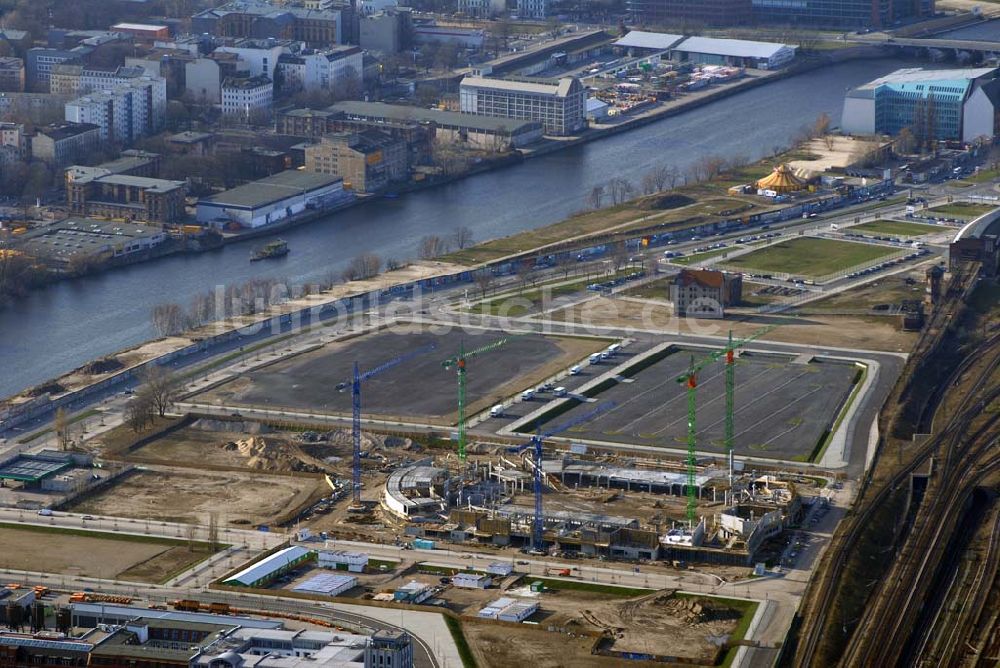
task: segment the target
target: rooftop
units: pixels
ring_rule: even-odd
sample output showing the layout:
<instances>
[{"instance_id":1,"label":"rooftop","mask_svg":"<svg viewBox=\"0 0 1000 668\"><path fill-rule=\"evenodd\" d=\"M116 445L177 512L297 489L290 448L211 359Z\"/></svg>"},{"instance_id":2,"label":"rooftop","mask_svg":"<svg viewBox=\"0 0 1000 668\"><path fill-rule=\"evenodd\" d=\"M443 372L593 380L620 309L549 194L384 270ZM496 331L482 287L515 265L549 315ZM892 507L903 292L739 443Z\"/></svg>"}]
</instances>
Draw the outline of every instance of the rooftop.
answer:
<instances>
[{"instance_id":1,"label":"rooftop","mask_svg":"<svg viewBox=\"0 0 1000 668\"><path fill-rule=\"evenodd\" d=\"M120 620L132 620L140 617L146 620L171 620L189 622L218 623L236 625L244 628L271 629L281 628L282 622L270 619L259 619L248 617L213 615L209 613L173 611L167 610L155 610L126 606L102 603L73 603L71 606L74 616L96 617L109 623L120 623Z\"/></svg>"},{"instance_id":2,"label":"rooftop","mask_svg":"<svg viewBox=\"0 0 1000 668\"><path fill-rule=\"evenodd\" d=\"M38 133L47 137L54 141L58 141L74 137L92 131L100 131L99 126L87 123L76 123L66 122L43 127L38 129Z\"/></svg>"},{"instance_id":3,"label":"rooftop","mask_svg":"<svg viewBox=\"0 0 1000 668\"><path fill-rule=\"evenodd\" d=\"M22 482L37 482L72 466L72 461L68 460L58 461L37 458L31 455L18 455L0 464L0 480L6 479Z\"/></svg>"},{"instance_id":4,"label":"rooftop","mask_svg":"<svg viewBox=\"0 0 1000 668\"><path fill-rule=\"evenodd\" d=\"M310 554L310 550L300 546L292 546L279 551L253 564L227 579L226 584L233 583L250 585L287 566L291 563L302 559Z\"/></svg>"},{"instance_id":5,"label":"rooftop","mask_svg":"<svg viewBox=\"0 0 1000 668\"><path fill-rule=\"evenodd\" d=\"M294 196L303 194L332 185L343 180L339 177L296 170L286 170L276 174L200 200L198 205L205 204L251 208L263 206Z\"/></svg>"},{"instance_id":6,"label":"rooftop","mask_svg":"<svg viewBox=\"0 0 1000 668\"><path fill-rule=\"evenodd\" d=\"M668 50L679 42L684 39L683 35L632 30L622 38L615 42L612 46L642 48L660 50Z\"/></svg>"},{"instance_id":7,"label":"rooftop","mask_svg":"<svg viewBox=\"0 0 1000 668\"><path fill-rule=\"evenodd\" d=\"M854 90L873 89L881 85L898 84L946 82L966 82L986 76L997 71L997 68L964 68L928 70L921 68L902 68L860 86Z\"/></svg>"},{"instance_id":8,"label":"rooftop","mask_svg":"<svg viewBox=\"0 0 1000 668\"><path fill-rule=\"evenodd\" d=\"M467 76L461 80L461 86L465 86L503 90L514 92L522 92L556 96L566 96L571 90L575 81L579 85L578 81L571 77L565 77L555 81L520 79L507 78L503 79L472 76Z\"/></svg>"},{"instance_id":9,"label":"rooftop","mask_svg":"<svg viewBox=\"0 0 1000 668\"><path fill-rule=\"evenodd\" d=\"M350 118L359 119L384 119L390 121L431 122L443 127L454 128L469 128L488 132L507 131L515 133L538 126L537 122L484 116L459 112L429 109L413 106L387 104L382 102L345 101L331 105L325 113L308 110L296 110L288 113L303 116L341 112Z\"/></svg>"},{"instance_id":10,"label":"rooftop","mask_svg":"<svg viewBox=\"0 0 1000 668\"><path fill-rule=\"evenodd\" d=\"M682 42L672 47L676 50L688 52L709 54L738 57L759 58L770 58L783 49L790 48L796 48L784 44L778 43L704 37L688 37Z\"/></svg>"}]
</instances>

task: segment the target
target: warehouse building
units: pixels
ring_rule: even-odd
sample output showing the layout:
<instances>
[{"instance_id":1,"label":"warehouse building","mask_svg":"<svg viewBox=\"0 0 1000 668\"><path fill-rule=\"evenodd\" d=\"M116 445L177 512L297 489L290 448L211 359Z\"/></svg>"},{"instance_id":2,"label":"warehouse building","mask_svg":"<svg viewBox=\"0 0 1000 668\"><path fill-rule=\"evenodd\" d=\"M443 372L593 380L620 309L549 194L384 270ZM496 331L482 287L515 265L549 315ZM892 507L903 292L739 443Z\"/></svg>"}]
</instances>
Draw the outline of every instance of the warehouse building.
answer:
<instances>
[{"instance_id":1,"label":"warehouse building","mask_svg":"<svg viewBox=\"0 0 1000 668\"><path fill-rule=\"evenodd\" d=\"M323 573L310 578L295 586L293 591L318 594L329 596L338 596L357 586L358 582L357 577L344 575Z\"/></svg>"},{"instance_id":2,"label":"warehouse building","mask_svg":"<svg viewBox=\"0 0 1000 668\"><path fill-rule=\"evenodd\" d=\"M466 142L486 149L501 150L510 147L517 148L536 142L543 137L543 124L537 120L499 119L468 113L448 111L376 102L344 101L331 106L326 110L349 120L381 124L412 122L432 125L436 139L449 142ZM336 121L337 115L331 120Z\"/></svg>"},{"instance_id":3,"label":"warehouse building","mask_svg":"<svg viewBox=\"0 0 1000 668\"><path fill-rule=\"evenodd\" d=\"M534 601L525 601L504 597L493 602L481 609L477 615L480 618L519 623L527 619L539 609L539 603Z\"/></svg>"},{"instance_id":4,"label":"warehouse building","mask_svg":"<svg viewBox=\"0 0 1000 668\"><path fill-rule=\"evenodd\" d=\"M74 216L30 231L19 237L15 245L16 249L57 270L69 268L74 262L111 260L121 258L152 249L166 241L167 236L161 227L157 226L117 221L102 221Z\"/></svg>"},{"instance_id":5,"label":"warehouse building","mask_svg":"<svg viewBox=\"0 0 1000 668\"><path fill-rule=\"evenodd\" d=\"M95 167L73 166L66 171L66 188L67 202L71 212L91 216L161 223L174 223L185 217L186 182L167 180L114 172L103 166Z\"/></svg>"},{"instance_id":6,"label":"warehouse building","mask_svg":"<svg viewBox=\"0 0 1000 668\"><path fill-rule=\"evenodd\" d=\"M587 128L586 107L587 91L576 77L564 77L557 80L541 79L498 79L467 75L460 84L460 108L462 112L486 116L542 122L545 134L557 136L569 135Z\"/></svg>"},{"instance_id":7,"label":"warehouse building","mask_svg":"<svg viewBox=\"0 0 1000 668\"><path fill-rule=\"evenodd\" d=\"M921 68L903 68L851 90L845 97L841 125L845 133L861 135L885 134L895 135L907 127L919 142L946 140L970 142L982 137L992 138L998 134L998 111L1000 107L1000 81L997 68L984 68L937 70L925 70Z\"/></svg>"},{"instance_id":8,"label":"warehouse building","mask_svg":"<svg viewBox=\"0 0 1000 668\"><path fill-rule=\"evenodd\" d=\"M489 575L478 573L471 573L461 572L453 576L451 581L453 586L461 588L474 589L487 589L493 584L492 579Z\"/></svg>"},{"instance_id":9,"label":"warehouse building","mask_svg":"<svg viewBox=\"0 0 1000 668\"><path fill-rule=\"evenodd\" d=\"M791 62L794 58L797 47L778 43L704 37L689 37L671 47L673 60L700 64L723 65L769 70L777 69Z\"/></svg>"},{"instance_id":10,"label":"warehouse building","mask_svg":"<svg viewBox=\"0 0 1000 668\"><path fill-rule=\"evenodd\" d=\"M230 224L249 228L257 228L280 221L308 210L323 210L332 208L350 200L353 195L344 191L343 180L339 177L294 170L288 170L200 200L197 204L197 222L219 228Z\"/></svg>"},{"instance_id":11,"label":"warehouse building","mask_svg":"<svg viewBox=\"0 0 1000 668\"><path fill-rule=\"evenodd\" d=\"M315 553L301 546L292 546L281 550L255 563L223 581L224 584L237 586L258 587L265 586L281 575L294 569L315 557Z\"/></svg>"}]
</instances>

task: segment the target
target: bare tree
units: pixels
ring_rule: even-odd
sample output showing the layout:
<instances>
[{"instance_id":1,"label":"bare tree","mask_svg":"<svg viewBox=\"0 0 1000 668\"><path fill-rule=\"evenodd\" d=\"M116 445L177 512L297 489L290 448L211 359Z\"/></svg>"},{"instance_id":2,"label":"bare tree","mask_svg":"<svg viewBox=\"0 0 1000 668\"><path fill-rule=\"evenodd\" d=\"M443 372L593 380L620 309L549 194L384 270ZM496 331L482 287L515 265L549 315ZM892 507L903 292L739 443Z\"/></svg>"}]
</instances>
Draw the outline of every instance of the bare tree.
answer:
<instances>
[{"instance_id":1,"label":"bare tree","mask_svg":"<svg viewBox=\"0 0 1000 668\"><path fill-rule=\"evenodd\" d=\"M611 255L614 268L614 271L618 271L627 265L630 257L630 253L624 241L619 241L614 244Z\"/></svg>"},{"instance_id":2,"label":"bare tree","mask_svg":"<svg viewBox=\"0 0 1000 668\"><path fill-rule=\"evenodd\" d=\"M899 132L895 141L895 151L901 155L907 155L912 154L916 146L916 138L912 130L908 127L904 127Z\"/></svg>"},{"instance_id":3,"label":"bare tree","mask_svg":"<svg viewBox=\"0 0 1000 668\"><path fill-rule=\"evenodd\" d=\"M162 418L174 401L180 388L179 380L173 371L157 364L148 364L139 374L142 383L136 395L148 398L151 407Z\"/></svg>"},{"instance_id":4,"label":"bare tree","mask_svg":"<svg viewBox=\"0 0 1000 668\"><path fill-rule=\"evenodd\" d=\"M456 228L452 235L452 242L455 248L460 250L472 245L473 237L473 231L468 227L463 225Z\"/></svg>"},{"instance_id":5,"label":"bare tree","mask_svg":"<svg viewBox=\"0 0 1000 668\"><path fill-rule=\"evenodd\" d=\"M56 437L59 450L64 451L68 449L69 437L69 423L64 408L60 407L56 410L53 422L53 429Z\"/></svg>"},{"instance_id":6,"label":"bare tree","mask_svg":"<svg viewBox=\"0 0 1000 668\"><path fill-rule=\"evenodd\" d=\"M634 191L634 188L630 181L622 177L616 177L609 182L609 189L613 205L617 205L625 202Z\"/></svg>"},{"instance_id":7,"label":"bare tree","mask_svg":"<svg viewBox=\"0 0 1000 668\"><path fill-rule=\"evenodd\" d=\"M209 513L208 539L210 550L214 551L218 550L220 545L219 536L218 511L214 510Z\"/></svg>"},{"instance_id":8,"label":"bare tree","mask_svg":"<svg viewBox=\"0 0 1000 668\"><path fill-rule=\"evenodd\" d=\"M587 199L589 205L594 209L600 209L602 204L603 198L605 194L605 186L597 185L591 189Z\"/></svg>"},{"instance_id":9,"label":"bare tree","mask_svg":"<svg viewBox=\"0 0 1000 668\"><path fill-rule=\"evenodd\" d=\"M493 284L495 277L493 273L487 268L484 268L477 271L474 278L475 283L480 292L482 297L485 298L489 289Z\"/></svg>"},{"instance_id":10,"label":"bare tree","mask_svg":"<svg viewBox=\"0 0 1000 668\"><path fill-rule=\"evenodd\" d=\"M812 127L812 137L823 137L828 133L832 123L830 116L824 112L819 114Z\"/></svg>"},{"instance_id":11,"label":"bare tree","mask_svg":"<svg viewBox=\"0 0 1000 668\"><path fill-rule=\"evenodd\" d=\"M447 244L442 238L436 235L427 235L420 240L418 252L421 259L427 260L435 258L440 256L447 252Z\"/></svg>"},{"instance_id":12,"label":"bare tree","mask_svg":"<svg viewBox=\"0 0 1000 668\"><path fill-rule=\"evenodd\" d=\"M132 396L126 407L125 414L125 423L136 433L141 432L151 422L153 415L153 408L148 393L140 392Z\"/></svg>"},{"instance_id":13,"label":"bare tree","mask_svg":"<svg viewBox=\"0 0 1000 668\"><path fill-rule=\"evenodd\" d=\"M652 172L648 172L643 175L641 182L642 194L647 195L652 194L658 191L653 173Z\"/></svg>"},{"instance_id":14,"label":"bare tree","mask_svg":"<svg viewBox=\"0 0 1000 668\"><path fill-rule=\"evenodd\" d=\"M185 319L182 307L175 303L167 303L154 306L152 310L152 324L159 336L174 336L184 331Z\"/></svg>"},{"instance_id":15,"label":"bare tree","mask_svg":"<svg viewBox=\"0 0 1000 668\"><path fill-rule=\"evenodd\" d=\"M386 271L394 271L400 269L403 265L397 258L390 257L385 260L385 267Z\"/></svg>"},{"instance_id":16,"label":"bare tree","mask_svg":"<svg viewBox=\"0 0 1000 668\"><path fill-rule=\"evenodd\" d=\"M348 281L368 279L377 275L381 268L382 264L381 258L377 255L372 253L362 253L351 260L349 267L343 271L343 278Z\"/></svg>"}]
</instances>

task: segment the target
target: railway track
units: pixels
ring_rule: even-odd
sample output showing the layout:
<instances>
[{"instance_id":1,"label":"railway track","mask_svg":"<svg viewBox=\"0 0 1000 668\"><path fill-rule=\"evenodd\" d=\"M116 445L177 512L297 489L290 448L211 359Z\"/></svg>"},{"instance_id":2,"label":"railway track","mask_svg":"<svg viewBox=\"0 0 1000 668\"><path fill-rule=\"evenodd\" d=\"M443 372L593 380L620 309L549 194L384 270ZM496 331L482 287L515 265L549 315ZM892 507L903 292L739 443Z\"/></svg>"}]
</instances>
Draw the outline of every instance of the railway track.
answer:
<instances>
[{"instance_id":1,"label":"railway track","mask_svg":"<svg viewBox=\"0 0 1000 668\"><path fill-rule=\"evenodd\" d=\"M916 656L918 666L960 666L970 644L969 640L974 638L978 621L983 614L997 575L998 560L1000 556L1000 509L994 509L991 530L984 557L970 583L962 583L961 588L965 593L951 617L936 616L933 624ZM939 629L936 639L932 637L935 629ZM954 581L949 589L955 590Z\"/></svg>"},{"instance_id":2,"label":"railway track","mask_svg":"<svg viewBox=\"0 0 1000 668\"><path fill-rule=\"evenodd\" d=\"M830 621L830 616L837 593L836 585L840 580L851 556L869 522L891 495L908 480L909 476L943 446L949 452L978 413L976 406L982 398L978 396L1000 363L1000 334L993 334L978 350L968 357L953 371L948 380L949 387L954 387L976 362L983 360L984 350L993 357L978 375L953 411L946 425L923 444L908 463L902 465L889 479L874 486L871 472L863 481L859 492L857 513L850 519L839 539L834 539L826 566L814 582L812 604L801 632L793 666L817 666L817 651ZM926 354L951 320L952 311L943 306L938 309L918 343L917 354ZM953 282L950 289L953 299L964 301L971 292L972 279L963 285ZM864 502L864 497L874 488L874 496Z\"/></svg>"}]
</instances>

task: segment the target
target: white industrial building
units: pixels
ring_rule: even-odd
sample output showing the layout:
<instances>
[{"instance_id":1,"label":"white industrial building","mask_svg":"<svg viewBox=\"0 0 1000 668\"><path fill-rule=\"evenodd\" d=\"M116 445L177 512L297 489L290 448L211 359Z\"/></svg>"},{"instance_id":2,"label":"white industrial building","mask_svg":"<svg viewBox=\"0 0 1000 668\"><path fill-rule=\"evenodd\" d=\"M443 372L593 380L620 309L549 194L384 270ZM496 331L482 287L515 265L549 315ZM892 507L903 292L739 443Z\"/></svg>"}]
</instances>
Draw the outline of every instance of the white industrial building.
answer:
<instances>
[{"instance_id":1,"label":"white industrial building","mask_svg":"<svg viewBox=\"0 0 1000 668\"><path fill-rule=\"evenodd\" d=\"M308 92L323 91L340 91L351 86L357 86L356 91L361 89L363 73L363 51L357 46L336 46L326 50L283 54L278 59L282 93L304 91Z\"/></svg>"},{"instance_id":2,"label":"white industrial building","mask_svg":"<svg viewBox=\"0 0 1000 668\"><path fill-rule=\"evenodd\" d=\"M683 35L633 30L628 32L625 36L614 42L613 46L629 49L638 52L634 55L641 55L654 52L666 52L685 38Z\"/></svg>"},{"instance_id":3,"label":"white industrial building","mask_svg":"<svg viewBox=\"0 0 1000 668\"><path fill-rule=\"evenodd\" d=\"M313 552L301 546L291 546L274 553L256 562L225 580L223 584L255 587L267 584L276 577L296 567L313 557Z\"/></svg>"},{"instance_id":4,"label":"white industrial building","mask_svg":"<svg viewBox=\"0 0 1000 668\"><path fill-rule=\"evenodd\" d=\"M344 570L351 572L363 572L369 561L369 555L365 553L338 550L332 551L323 550L318 552L317 557L319 567L326 568Z\"/></svg>"},{"instance_id":5,"label":"white industrial building","mask_svg":"<svg viewBox=\"0 0 1000 668\"><path fill-rule=\"evenodd\" d=\"M539 608L539 603L534 601L527 601L504 597L493 602L480 610L477 616L482 619L489 619L519 623L533 615Z\"/></svg>"},{"instance_id":6,"label":"white industrial building","mask_svg":"<svg viewBox=\"0 0 1000 668\"><path fill-rule=\"evenodd\" d=\"M462 112L497 117L542 122L546 134L557 136L568 135L586 128L586 90L576 77L564 77L557 80L533 79L497 79L478 76L466 76L460 84L460 107Z\"/></svg>"},{"instance_id":7,"label":"white industrial building","mask_svg":"<svg viewBox=\"0 0 1000 668\"><path fill-rule=\"evenodd\" d=\"M704 64L727 65L769 70L780 68L794 59L797 47L785 44L744 40L703 37L689 37L671 47L672 57L676 60Z\"/></svg>"},{"instance_id":8,"label":"white industrial building","mask_svg":"<svg viewBox=\"0 0 1000 668\"><path fill-rule=\"evenodd\" d=\"M492 579L489 575L478 573L472 573L460 572L453 576L451 581L453 586L461 588L476 589L488 589L492 584Z\"/></svg>"},{"instance_id":9,"label":"white industrial building","mask_svg":"<svg viewBox=\"0 0 1000 668\"><path fill-rule=\"evenodd\" d=\"M309 578L301 583L292 588L297 592L321 594L328 596L338 596L357 586L358 582L357 577L345 575L324 573Z\"/></svg>"},{"instance_id":10,"label":"white industrial building","mask_svg":"<svg viewBox=\"0 0 1000 668\"><path fill-rule=\"evenodd\" d=\"M503 577L510 575L514 569L512 564L507 562L492 562L487 567L486 571L488 574Z\"/></svg>"},{"instance_id":11,"label":"white industrial building","mask_svg":"<svg viewBox=\"0 0 1000 668\"><path fill-rule=\"evenodd\" d=\"M339 177L295 170L288 170L200 200L197 204L197 222L218 228L233 223L250 229L274 223L310 209L327 209L349 200L353 196L343 188L343 180Z\"/></svg>"}]
</instances>

